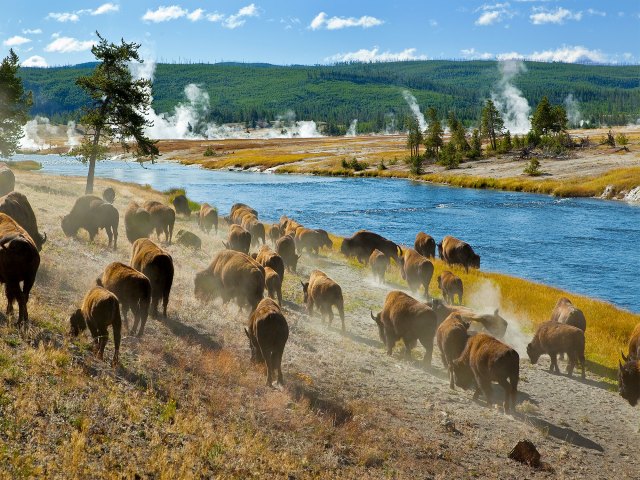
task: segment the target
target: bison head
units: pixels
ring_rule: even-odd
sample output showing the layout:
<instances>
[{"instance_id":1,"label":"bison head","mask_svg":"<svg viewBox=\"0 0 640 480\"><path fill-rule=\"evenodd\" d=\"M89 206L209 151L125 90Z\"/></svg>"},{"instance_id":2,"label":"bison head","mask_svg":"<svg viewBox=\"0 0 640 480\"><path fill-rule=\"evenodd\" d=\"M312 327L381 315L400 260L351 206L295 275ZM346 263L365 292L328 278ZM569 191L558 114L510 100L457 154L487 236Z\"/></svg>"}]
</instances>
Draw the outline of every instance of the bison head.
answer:
<instances>
[{"instance_id":1,"label":"bison head","mask_svg":"<svg viewBox=\"0 0 640 480\"><path fill-rule=\"evenodd\" d=\"M479 269L480 267L480 256L476 254L473 254L470 260L469 265L473 268Z\"/></svg>"},{"instance_id":2,"label":"bison head","mask_svg":"<svg viewBox=\"0 0 640 480\"><path fill-rule=\"evenodd\" d=\"M300 282L303 289L303 302L306 303L307 303L308 299L308 292L309 282Z\"/></svg>"},{"instance_id":3,"label":"bison head","mask_svg":"<svg viewBox=\"0 0 640 480\"><path fill-rule=\"evenodd\" d=\"M206 270L197 273L195 277L194 284L194 294L196 298L201 301L206 301L210 300L213 296L215 288L213 279L211 275Z\"/></svg>"},{"instance_id":4,"label":"bison head","mask_svg":"<svg viewBox=\"0 0 640 480\"><path fill-rule=\"evenodd\" d=\"M344 239L341 245L341 253L346 256L350 256L351 252L351 243L350 239Z\"/></svg>"},{"instance_id":5,"label":"bison head","mask_svg":"<svg viewBox=\"0 0 640 480\"><path fill-rule=\"evenodd\" d=\"M381 341L386 345L386 333L384 327L384 325L381 319L381 313L378 313L378 314L374 316L371 310L370 313L371 317L377 325L378 326L378 330L379 336Z\"/></svg>"},{"instance_id":6,"label":"bison head","mask_svg":"<svg viewBox=\"0 0 640 480\"><path fill-rule=\"evenodd\" d=\"M70 317L70 332L72 336L78 336L81 332L85 330L87 326L84 316L81 310L77 309Z\"/></svg>"},{"instance_id":7,"label":"bison head","mask_svg":"<svg viewBox=\"0 0 640 480\"><path fill-rule=\"evenodd\" d=\"M532 364L536 364L538 360L542 353L541 349L539 347L535 341L531 341L527 346L527 353Z\"/></svg>"},{"instance_id":8,"label":"bison head","mask_svg":"<svg viewBox=\"0 0 640 480\"><path fill-rule=\"evenodd\" d=\"M452 362L453 368L455 384L462 388L466 390L471 387L474 383L474 378L472 370L466 362L457 359Z\"/></svg>"},{"instance_id":9,"label":"bison head","mask_svg":"<svg viewBox=\"0 0 640 480\"><path fill-rule=\"evenodd\" d=\"M631 406L635 406L640 398L640 361L636 360L629 360L623 365L619 360L619 370L618 374L619 386L619 393L621 397L628 401Z\"/></svg>"},{"instance_id":10,"label":"bison head","mask_svg":"<svg viewBox=\"0 0 640 480\"><path fill-rule=\"evenodd\" d=\"M67 237L75 236L78 230L76 223L70 215L67 215L62 218L61 222L61 226L64 233Z\"/></svg>"},{"instance_id":11,"label":"bison head","mask_svg":"<svg viewBox=\"0 0 640 480\"><path fill-rule=\"evenodd\" d=\"M249 340L251 355L251 361L257 363L264 363L264 360L261 349L259 347L256 337L253 335L245 328L244 330Z\"/></svg>"},{"instance_id":12,"label":"bison head","mask_svg":"<svg viewBox=\"0 0 640 480\"><path fill-rule=\"evenodd\" d=\"M443 249L442 242L438 242L440 243L437 243L438 255L440 259L444 260L443 253Z\"/></svg>"}]
</instances>

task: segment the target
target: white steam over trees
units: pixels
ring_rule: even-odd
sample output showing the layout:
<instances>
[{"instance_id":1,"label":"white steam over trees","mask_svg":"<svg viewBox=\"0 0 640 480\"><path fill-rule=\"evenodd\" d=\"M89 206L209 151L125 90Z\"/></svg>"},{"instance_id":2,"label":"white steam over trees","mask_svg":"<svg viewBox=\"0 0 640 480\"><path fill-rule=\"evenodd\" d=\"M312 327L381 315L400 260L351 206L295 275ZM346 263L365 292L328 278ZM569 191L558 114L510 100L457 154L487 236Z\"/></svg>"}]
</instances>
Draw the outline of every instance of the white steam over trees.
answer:
<instances>
[{"instance_id":1,"label":"white steam over trees","mask_svg":"<svg viewBox=\"0 0 640 480\"><path fill-rule=\"evenodd\" d=\"M89 96L92 102L85 109L81 122L85 129L85 135L80 145L72 150L71 154L89 165L86 188L86 194L92 193L94 180L96 161L106 158L110 146L118 142L126 153L132 153L137 160L154 159L159 153L156 143L145 135L145 128L150 126L145 116L151 102L149 79L133 79L129 66L130 62L142 62L138 52L140 45L135 43L126 43L123 39L120 44L109 43L96 32L99 42L92 48L92 52L99 62L91 75L80 77L76 82Z\"/></svg>"},{"instance_id":2,"label":"white steam over trees","mask_svg":"<svg viewBox=\"0 0 640 480\"><path fill-rule=\"evenodd\" d=\"M503 119L505 128L512 133L519 134L527 133L531 127L530 118L531 109L521 90L514 85L513 81L518 75L527 71L525 64L519 60L508 60L506 61L498 62L501 78L497 85L498 90L492 93L491 97L495 105L500 112Z\"/></svg>"},{"instance_id":3,"label":"white steam over trees","mask_svg":"<svg viewBox=\"0 0 640 480\"><path fill-rule=\"evenodd\" d=\"M8 56L4 58L0 64L0 157L6 158L14 154L23 135L23 126L26 122L28 111L32 103L32 97L31 92L25 92L22 80L18 75L19 66L19 58L11 48Z\"/></svg>"}]
</instances>

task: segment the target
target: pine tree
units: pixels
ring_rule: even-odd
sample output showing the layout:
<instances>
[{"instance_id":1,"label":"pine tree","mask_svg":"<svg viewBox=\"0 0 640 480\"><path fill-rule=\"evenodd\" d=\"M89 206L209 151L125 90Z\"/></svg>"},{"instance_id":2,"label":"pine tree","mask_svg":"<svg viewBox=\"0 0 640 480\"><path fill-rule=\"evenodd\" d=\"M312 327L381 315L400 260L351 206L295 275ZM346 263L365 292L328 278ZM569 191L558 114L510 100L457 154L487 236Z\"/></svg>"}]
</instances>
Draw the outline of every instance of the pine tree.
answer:
<instances>
[{"instance_id":1,"label":"pine tree","mask_svg":"<svg viewBox=\"0 0 640 480\"><path fill-rule=\"evenodd\" d=\"M96 32L100 42L91 49L99 63L90 75L78 78L76 84L86 91L91 99L91 105L86 107L81 122L86 128L86 134L80 146L70 153L89 164L86 188L86 194L92 193L94 180L96 161L106 158L111 145L118 142L126 153L131 151L131 143L134 143L133 156L140 161L147 159L153 160L159 153L156 143L144 135L144 128L151 125L145 117L151 102L151 82L147 79L134 80L128 65L133 61L142 63L138 51L140 44L126 43L123 39L119 45L110 43Z\"/></svg>"},{"instance_id":2,"label":"pine tree","mask_svg":"<svg viewBox=\"0 0 640 480\"><path fill-rule=\"evenodd\" d=\"M16 53L11 48L8 55L3 59L0 65L0 158L7 158L14 154L23 135L22 128L28 117L28 111L32 104L32 92L25 93L22 80L18 75L19 67L19 59Z\"/></svg>"},{"instance_id":3,"label":"pine tree","mask_svg":"<svg viewBox=\"0 0 640 480\"><path fill-rule=\"evenodd\" d=\"M423 135L415 118L410 118L407 125L408 129L407 146L410 150L410 155L411 159L415 159L419 157L419 151L420 145L423 141Z\"/></svg>"},{"instance_id":4,"label":"pine tree","mask_svg":"<svg viewBox=\"0 0 640 480\"><path fill-rule=\"evenodd\" d=\"M453 111L449 113L448 124L450 132L450 141L454 146L458 152L465 154L470 150L469 144L466 138L466 132L464 127L460 121L456 117Z\"/></svg>"},{"instance_id":5,"label":"pine tree","mask_svg":"<svg viewBox=\"0 0 640 480\"><path fill-rule=\"evenodd\" d=\"M482 157L482 145L480 133L478 129L474 129L472 135L472 139L469 154L468 153L469 158L478 158Z\"/></svg>"},{"instance_id":6,"label":"pine tree","mask_svg":"<svg viewBox=\"0 0 640 480\"><path fill-rule=\"evenodd\" d=\"M424 143L427 151L427 155L433 158L438 156L439 149L443 146L443 131L442 126L435 108L430 107L427 112L427 116L428 126L426 131Z\"/></svg>"},{"instance_id":7,"label":"pine tree","mask_svg":"<svg viewBox=\"0 0 640 480\"><path fill-rule=\"evenodd\" d=\"M481 114L481 121L480 130L482 137L489 139L491 148L495 151L497 148L497 137L501 135L504 127L504 122L500 114L492 100L487 100Z\"/></svg>"}]
</instances>

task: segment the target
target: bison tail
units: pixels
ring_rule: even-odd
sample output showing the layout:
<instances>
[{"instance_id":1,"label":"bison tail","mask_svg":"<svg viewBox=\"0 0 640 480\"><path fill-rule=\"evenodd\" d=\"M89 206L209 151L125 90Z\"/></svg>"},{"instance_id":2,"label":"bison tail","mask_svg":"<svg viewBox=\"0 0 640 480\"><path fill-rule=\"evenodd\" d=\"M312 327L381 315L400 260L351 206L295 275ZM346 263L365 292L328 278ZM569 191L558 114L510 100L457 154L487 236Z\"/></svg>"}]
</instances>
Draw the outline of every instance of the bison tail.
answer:
<instances>
[{"instance_id":1,"label":"bison tail","mask_svg":"<svg viewBox=\"0 0 640 480\"><path fill-rule=\"evenodd\" d=\"M102 278L101 277L97 277L96 280L96 284L97 286L104 287L102 280Z\"/></svg>"}]
</instances>

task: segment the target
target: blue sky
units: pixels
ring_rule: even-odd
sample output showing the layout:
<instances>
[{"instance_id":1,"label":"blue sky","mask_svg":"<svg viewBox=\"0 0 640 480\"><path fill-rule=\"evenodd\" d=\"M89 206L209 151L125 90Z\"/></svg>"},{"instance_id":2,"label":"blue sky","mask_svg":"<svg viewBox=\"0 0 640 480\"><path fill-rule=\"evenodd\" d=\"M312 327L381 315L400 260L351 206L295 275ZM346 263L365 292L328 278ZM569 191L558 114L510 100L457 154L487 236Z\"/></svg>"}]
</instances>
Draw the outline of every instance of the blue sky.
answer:
<instances>
[{"instance_id":1,"label":"blue sky","mask_svg":"<svg viewBox=\"0 0 640 480\"><path fill-rule=\"evenodd\" d=\"M189 0L181 1L149 0L97 2L79 1L1 0L4 15L0 19L0 51L4 55L12 46L26 66L69 65L91 60L90 46L96 41L95 30L110 40L124 39L142 43L145 55L161 61L237 61L282 64L315 64L349 60L376 61L400 59L465 58L524 58L548 61L588 61L614 63L638 63L640 59L640 0L585 1L571 0L512 0L504 2L452 1L347 1L273 0L219 1Z\"/></svg>"}]
</instances>

